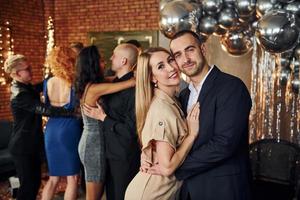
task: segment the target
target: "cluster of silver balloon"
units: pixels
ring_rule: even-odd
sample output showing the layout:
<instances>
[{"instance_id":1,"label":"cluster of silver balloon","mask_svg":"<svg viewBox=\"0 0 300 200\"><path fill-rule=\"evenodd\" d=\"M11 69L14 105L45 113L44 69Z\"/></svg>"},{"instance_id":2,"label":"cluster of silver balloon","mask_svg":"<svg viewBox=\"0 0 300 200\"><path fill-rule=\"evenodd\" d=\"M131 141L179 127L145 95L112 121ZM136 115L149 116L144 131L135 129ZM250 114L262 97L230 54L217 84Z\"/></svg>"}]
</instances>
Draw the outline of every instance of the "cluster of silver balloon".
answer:
<instances>
[{"instance_id":1,"label":"cluster of silver balloon","mask_svg":"<svg viewBox=\"0 0 300 200\"><path fill-rule=\"evenodd\" d=\"M173 35L182 30L191 30L199 34L200 38L203 42L212 34L220 37L222 49L232 56L240 56L245 54L253 49L252 60L252 72L251 93L253 101L253 108L250 117L250 128L252 141L257 139L266 138L284 138L300 144L300 114L297 114L297 110L300 110L300 75L299 71L300 59L300 0L160 0L160 30L166 37L171 38ZM288 136L282 137L283 132Z\"/></svg>"},{"instance_id":2,"label":"cluster of silver balloon","mask_svg":"<svg viewBox=\"0 0 300 200\"><path fill-rule=\"evenodd\" d=\"M295 0L160 0L160 30L166 37L170 38L176 33L182 30L191 30L197 32L204 42L211 34L220 36L223 49L232 55L239 56L249 52L253 46L251 38L255 35L266 51L280 53L292 48L298 38L299 31L296 27L296 24L300 25L300 2Z\"/></svg>"}]
</instances>

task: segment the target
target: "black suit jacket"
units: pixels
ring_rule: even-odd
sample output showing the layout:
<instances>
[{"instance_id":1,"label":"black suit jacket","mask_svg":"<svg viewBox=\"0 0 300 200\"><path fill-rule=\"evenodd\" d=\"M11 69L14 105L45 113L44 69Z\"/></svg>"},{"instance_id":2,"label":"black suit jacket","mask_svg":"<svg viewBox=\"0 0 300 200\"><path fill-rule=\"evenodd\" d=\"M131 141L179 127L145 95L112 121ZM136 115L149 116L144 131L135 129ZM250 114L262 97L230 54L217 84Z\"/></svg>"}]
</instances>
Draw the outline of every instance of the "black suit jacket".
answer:
<instances>
[{"instance_id":1,"label":"black suit jacket","mask_svg":"<svg viewBox=\"0 0 300 200\"><path fill-rule=\"evenodd\" d=\"M251 99L247 89L243 82L238 78L222 72L215 66L206 79L202 87L198 100L200 103L200 117L199 121L200 125L199 134L190 152L183 163L176 171L176 176L179 180L183 180L182 193L182 200L189 194L191 199L214 200L240 200L249 199L249 185L250 173L248 141L248 119L251 106ZM190 92L187 88L180 93L180 100L185 112Z\"/></svg>"},{"instance_id":2,"label":"black suit jacket","mask_svg":"<svg viewBox=\"0 0 300 200\"><path fill-rule=\"evenodd\" d=\"M67 110L64 108L47 106L40 102L40 93L43 88L43 83L37 84L38 85L24 84L19 82L13 81L11 88L11 109L13 117L13 132L9 143L9 147L11 154L16 155L23 155L38 154L40 153L43 140L42 129L42 120L41 115L52 116L70 116L74 115L74 111L70 110Z\"/></svg>"}]
</instances>

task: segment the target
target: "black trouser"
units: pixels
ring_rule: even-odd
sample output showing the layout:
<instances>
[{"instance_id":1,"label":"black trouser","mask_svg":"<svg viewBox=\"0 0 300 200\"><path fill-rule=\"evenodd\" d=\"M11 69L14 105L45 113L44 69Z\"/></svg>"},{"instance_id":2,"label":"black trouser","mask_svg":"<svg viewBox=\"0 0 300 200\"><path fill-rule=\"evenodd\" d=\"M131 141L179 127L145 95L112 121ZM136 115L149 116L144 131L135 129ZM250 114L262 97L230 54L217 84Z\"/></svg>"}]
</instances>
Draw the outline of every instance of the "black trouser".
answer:
<instances>
[{"instance_id":1,"label":"black trouser","mask_svg":"<svg viewBox=\"0 0 300 200\"><path fill-rule=\"evenodd\" d=\"M140 164L139 163L139 159L133 159L128 161L119 161L108 159L107 160L107 166L106 187L106 192L107 200L124 200L125 192L127 188L127 187L131 181L137 173L139 169Z\"/></svg>"},{"instance_id":2,"label":"black trouser","mask_svg":"<svg viewBox=\"0 0 300 200\"><path fill-rule=\"evenodd\" d=\"M41 181L41 163L39 154L37 155L14 155L12 156L15 164L17 175L19 179L20 183L20 188L18 189L17 200L36 200Z\"/></svg>"}]
</instances>

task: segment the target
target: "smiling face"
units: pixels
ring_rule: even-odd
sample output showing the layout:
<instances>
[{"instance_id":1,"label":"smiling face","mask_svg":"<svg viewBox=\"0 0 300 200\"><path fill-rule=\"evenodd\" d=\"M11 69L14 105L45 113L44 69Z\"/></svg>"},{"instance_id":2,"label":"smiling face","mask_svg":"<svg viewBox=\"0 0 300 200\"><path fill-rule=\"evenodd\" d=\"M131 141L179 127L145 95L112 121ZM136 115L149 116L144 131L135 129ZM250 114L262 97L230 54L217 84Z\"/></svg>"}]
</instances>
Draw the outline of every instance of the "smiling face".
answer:
<instances>
[{"instance_id":1,"label":"smiling face","mask_svg":"<svg viewBox=\"0 0 300 200\"><path fill-rule=\"evenodd\" d=\"M158 88L165 90L169 88L173 88L178 86L180 82L178 67L174 59L171 55L166 52L163 51L153 52L149 61L152 71L152 82L156 84Z\"/></svg>"},{"instance_id":2,"label":"smiling face","mask_svg":"<svg viewBox=\"0 0 300 200\"><path fill-rule=\"evenodd\" d=\"M203 68L206 66L206 61L202 53L201 46L201 45L191 34L187 33L171 41L170 46L171 50L178 65L180 70L185 74L190 77L193 77L198 75L202 72Z\"/></svg>"}]
</instances>

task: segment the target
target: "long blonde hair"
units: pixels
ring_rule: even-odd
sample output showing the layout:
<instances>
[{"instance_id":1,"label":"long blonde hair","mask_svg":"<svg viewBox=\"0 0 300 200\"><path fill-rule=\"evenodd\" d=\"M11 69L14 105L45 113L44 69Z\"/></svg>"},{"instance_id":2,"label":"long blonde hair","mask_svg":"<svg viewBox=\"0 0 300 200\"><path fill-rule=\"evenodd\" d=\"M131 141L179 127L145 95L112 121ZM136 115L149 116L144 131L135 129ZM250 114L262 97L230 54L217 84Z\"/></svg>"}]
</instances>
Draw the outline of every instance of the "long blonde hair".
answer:
<instances>
[{"instance_id":1,"label":"long blonde hair","mask_svg":"<svg viewBox=\"0 0 300 200\"><path fill-rule=\"evenodd\" d=\"M151 104L154 92L154 84L152 81L152 67L151 67L149 62L152 55L156 52L165 52L169 54L171 53L167 50L161 47L154 47L146 50L142 53L139 55L137 63L136 82L135 104L136 110L136 118L137 130L140 142L142 141L142 132L148 111Z\"/></svg>"}]
</instances>

